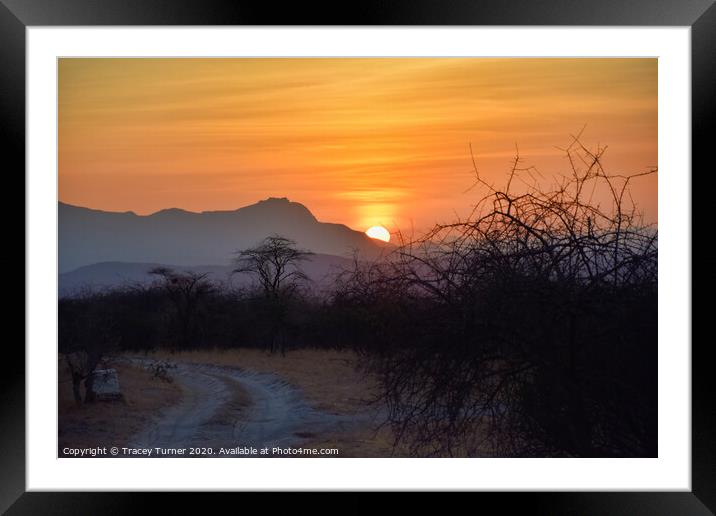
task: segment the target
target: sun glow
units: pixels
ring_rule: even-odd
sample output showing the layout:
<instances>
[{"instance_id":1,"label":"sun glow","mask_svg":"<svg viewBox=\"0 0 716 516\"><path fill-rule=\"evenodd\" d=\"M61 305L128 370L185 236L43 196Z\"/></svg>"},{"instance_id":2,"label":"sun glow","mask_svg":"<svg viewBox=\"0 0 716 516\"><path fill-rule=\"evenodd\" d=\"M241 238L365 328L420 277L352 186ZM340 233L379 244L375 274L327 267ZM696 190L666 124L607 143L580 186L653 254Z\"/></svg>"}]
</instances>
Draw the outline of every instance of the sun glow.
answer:
<instances>
[{"instance_id":1,"label":"sun glow","mask_svg":"<svg viewBox=\"0 0 716 516\"><path fill-rule=\"evenodd\" d=\"M569 144L570 135L586 124L585 144L607 143L608 169L638 172L658 163L658 59L472 58L251 58L62 58L58 60L58 145L59 197L62 202L109 211L132 211L143 216L172 206L190 211L235 210L269 197L285 197L303 204L320 220L360 228L385 225L421 234L440 222L468 216L481 189L465 190L474 184L473 157L483 180L502 187L518 144L524 163L550 175L564 172L564 152L557 147ZM657 182L655 174L635 180L632 194L650 222L657 214Z\"/></svg>"},{"instance_id":2,"label":"sun glow","mask_svg":"<svg viewBox=\"0 0 716 516\"><path fill-rule=\"evenodd\" d=\"M366 231L366 234L371 238L381 240L386 242L390 242L390 233L385 227L381 226L373 226Z\"/></svg>"}]
</instances>

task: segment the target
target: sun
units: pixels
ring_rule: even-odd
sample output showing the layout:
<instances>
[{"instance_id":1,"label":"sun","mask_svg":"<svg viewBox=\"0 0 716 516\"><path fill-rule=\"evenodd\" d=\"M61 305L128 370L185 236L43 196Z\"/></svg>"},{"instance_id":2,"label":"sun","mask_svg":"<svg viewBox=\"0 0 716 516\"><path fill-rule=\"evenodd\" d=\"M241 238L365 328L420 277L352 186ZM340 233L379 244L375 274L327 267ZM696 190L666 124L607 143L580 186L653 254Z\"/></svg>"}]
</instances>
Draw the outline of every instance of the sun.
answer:
<instances>
[{"instance_id":1,"label":"sun","mask_svg":"<svg viewBox=\"0 0 716 516\"><path fill-rule=\"evenodd\" d=\"M373 226L366 231L366 234L371 238L387 242L391 241L390 240L390 233L385 227L381 226Z\"/></svg>"}]
</instances>

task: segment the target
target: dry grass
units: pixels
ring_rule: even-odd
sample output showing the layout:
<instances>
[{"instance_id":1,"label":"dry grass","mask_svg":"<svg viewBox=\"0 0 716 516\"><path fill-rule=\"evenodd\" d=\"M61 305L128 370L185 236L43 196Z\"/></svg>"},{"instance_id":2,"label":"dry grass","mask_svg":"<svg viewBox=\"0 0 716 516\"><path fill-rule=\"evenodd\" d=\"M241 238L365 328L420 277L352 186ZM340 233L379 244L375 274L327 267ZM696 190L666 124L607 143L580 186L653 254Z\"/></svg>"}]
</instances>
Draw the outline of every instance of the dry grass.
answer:
<instances>
[{"instance_id":1,"label":"dry grass","mask_svg":"<svg viewBox=\"0 0 716 516\"><path fill-rule=\"evenodd\" d=\"M181 388L175 383L169 383L153 378L150 372L120 361L115 362L109 361L107 365L117 370L121 389L124 397L122 401L102 401L89 404L77 405L73 399L71 378L64 360L60 359L59 363L58 406L58 435L60 451L65 447L125 446L128 440L148 424L160 409L175 404L182 395Z\"/></svg>"},{"instance_id":2,"label":"dry grass","mask_svg":"<svg viewBox=\"0 0 716 516\"><path fill-rule=\"evenodd\" d=\"M283 356L276 354L272 355L260 350L246 349L195 351L171 354L161 351L153 355L156 359L220 365L276 374L302 391L307 401L320 410L336 414L351 414L364 409L371 399L375 398L377 386L375 379L355 368L357 358L355 354L347 351L321 350L314 349L290 351Z\"/></svg>"}]
</instances>

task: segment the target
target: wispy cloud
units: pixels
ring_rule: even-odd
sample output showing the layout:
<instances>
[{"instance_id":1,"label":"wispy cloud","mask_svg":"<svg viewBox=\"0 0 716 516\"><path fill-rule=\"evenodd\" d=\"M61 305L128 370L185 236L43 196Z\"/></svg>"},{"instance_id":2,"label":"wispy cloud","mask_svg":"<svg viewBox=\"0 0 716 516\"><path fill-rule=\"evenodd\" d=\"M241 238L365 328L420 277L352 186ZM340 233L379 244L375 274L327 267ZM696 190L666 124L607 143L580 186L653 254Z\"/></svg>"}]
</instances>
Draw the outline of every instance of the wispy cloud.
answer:
<instances>
[{"instance_id":1,"label":"wispy cloud","mask_svg":"<svg viewBox=\"0 0 716 516\"><path fill-rule=\"evenodd\" d=\"M498 180L505 172L517 141L524 157L542 169L561 170L565 164L555 146L566 143L569 135L588 123L586 139L609 144L608 164L617 169L639 171L657 162L657 62L653 59L577 59L375 58L371 59L61 59L59 67L59 118L60 198L76 204L145 213L172 206L195 210L232 209L271 195L287 196L308 205L320 218L360 227L390 216L399 224L414 221L419 227L450 216L453 209L468 208L472 200L463 193L473 177L468 147L471 142L483 175ZM656 179L636 186L637 200L656 217Z\"/></svg>"}]
</instances>

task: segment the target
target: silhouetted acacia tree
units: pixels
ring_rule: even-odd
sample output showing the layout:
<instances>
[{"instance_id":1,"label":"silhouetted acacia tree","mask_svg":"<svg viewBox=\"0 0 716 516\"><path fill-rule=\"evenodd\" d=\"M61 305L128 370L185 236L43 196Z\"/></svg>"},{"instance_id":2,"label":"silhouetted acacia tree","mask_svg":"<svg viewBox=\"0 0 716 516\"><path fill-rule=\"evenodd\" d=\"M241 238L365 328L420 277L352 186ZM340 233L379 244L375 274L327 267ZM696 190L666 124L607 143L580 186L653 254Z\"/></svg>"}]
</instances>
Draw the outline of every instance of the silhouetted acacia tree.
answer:
<instances>
[{"instance_id":1,"label":"silhouetted acacia tree","mask_svg":"<svg viewBox=\"0 0 716 516\"><path fill-rule=\"evenodd\" d=\"M300 267L300 263L310 258L314 254L309 251L295 248L296 243L290 239L277 235L273 235L264 239L260 244L253 248L238 251L234 262L236 266L232 273L241 274L251 274L257 279L269 314L270 352L278 350L284 353L286 346L286 319L289 306L300 286L309 280Z\"/></svg>"},{"instance_id":2,"label":"silhouetted acacia tree","mask_svg":"<svg viewBox=\"0 0 716 516\"><path fill-rule=\"evenodd\" d=\"M170 316L170 328L174 329L170 333L171 340L170 349L187 349L198 344L201 336L200 316L203 308L202 304L214 288L211 282L207 279L208 273L178 272L166 267L157 267L148 272L160 279L159 285L165 293L171 304L172 308Z\"/></svg>"}]
</instances>

